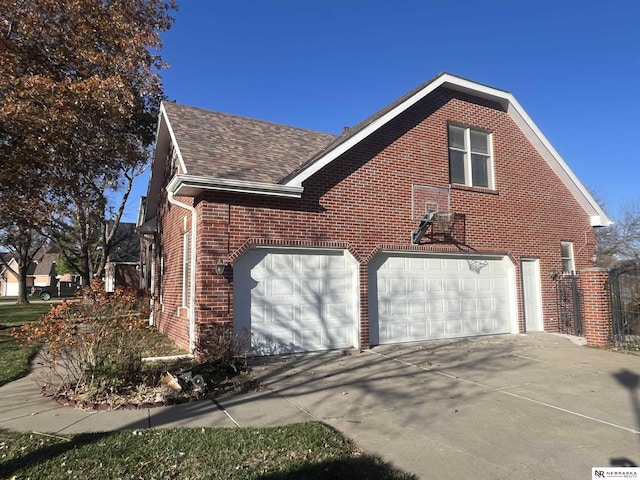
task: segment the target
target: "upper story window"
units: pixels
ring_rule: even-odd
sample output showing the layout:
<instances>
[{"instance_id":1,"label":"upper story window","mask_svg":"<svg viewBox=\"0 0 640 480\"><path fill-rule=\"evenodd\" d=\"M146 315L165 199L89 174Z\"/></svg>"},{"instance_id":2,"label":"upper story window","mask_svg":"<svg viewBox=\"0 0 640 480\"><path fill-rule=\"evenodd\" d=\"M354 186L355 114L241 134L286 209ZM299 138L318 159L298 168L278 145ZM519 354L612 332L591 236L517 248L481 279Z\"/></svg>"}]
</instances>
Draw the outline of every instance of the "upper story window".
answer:
<instances>
[{"instance_id":1,"label":"upper story window","mask_svg":"<svg viewBox=\"0 0 640 480\"><path fill-rule=\"evenodd\" d=\"M575 271L574 257L573 250L573 242L563 241L561 244L561 252L562 266L562 270L564 274L573 274Z\"/></svg>"},{"instance_id":2,"label":"upper story window","mask_svg":"<svg viewBox=\"0 0 640 480\"><path fill-rule=\"evenodd\" d=\"M494 188L492 134L482 131L453 125L449 125L448 129L449 145L449 159L450 179L451 183L464 185L473 187Z\"/></svg>"}]
</instances>

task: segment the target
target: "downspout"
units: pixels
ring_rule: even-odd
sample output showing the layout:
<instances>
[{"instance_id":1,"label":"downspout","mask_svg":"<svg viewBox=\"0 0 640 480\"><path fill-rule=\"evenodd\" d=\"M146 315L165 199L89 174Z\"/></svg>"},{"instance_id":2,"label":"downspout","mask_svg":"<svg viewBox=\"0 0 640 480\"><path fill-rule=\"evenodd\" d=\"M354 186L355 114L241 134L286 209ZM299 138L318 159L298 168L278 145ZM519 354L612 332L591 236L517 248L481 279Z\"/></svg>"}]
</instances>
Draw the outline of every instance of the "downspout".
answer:
<instances>
[{"instance_id":1,"label":"downspout","mask_svg":"<svg viewBox=\"0 0 640 480\"><path fill-rule=\"evenodd\" d=\"M150 285L150 302L151 312L149 318L149 325L153 326L155 323L155 294L156 290L155 281L156 255L157 250L156 247L156 239L154 234L152 239L151 248L151 264L148 270L147 275L151 278L147 279L145 276L145 282ZM148 255L148 246L145 254ZM143 286L146 287L146 284Z\"/></svg>"},{"instance_id":2,"label":"downspout","mask_svg":"<svg viewBox=\"0 0 640 480\"><path fill-rule=\"evenodd\" d=\"M195 286L196 282L196 251L197 229L197 213L195 207L182 203L175 199L173 191L168 191L168 196L167 196L169 203L176 206L190 211L192 216L191 229L191 243L190 288L189 303L188 307L189 325L189 350L192 355L195 350L195 296L196 290Z\"/></svg>"}]
</instances>

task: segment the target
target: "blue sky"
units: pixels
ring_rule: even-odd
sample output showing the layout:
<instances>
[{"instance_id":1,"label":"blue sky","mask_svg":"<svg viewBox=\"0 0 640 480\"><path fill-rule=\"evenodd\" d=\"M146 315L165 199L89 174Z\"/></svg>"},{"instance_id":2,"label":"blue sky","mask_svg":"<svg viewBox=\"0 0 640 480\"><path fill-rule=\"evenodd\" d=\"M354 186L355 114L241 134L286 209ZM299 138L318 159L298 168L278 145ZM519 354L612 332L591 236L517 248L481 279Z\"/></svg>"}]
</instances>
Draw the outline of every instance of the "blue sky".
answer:
<instances>
[{"instance_id":1,"label":"blue sky","mask_svg":"<svg viewBox=\"0 0 640 480\"><path fill-rule=\"evenodd\" d=\"M184 104L336 134L345 126L352 126L439 73L444 71L511 92L579 178L604 201L606 212L615 219L622 203L639 200L640 162L637 139L640 135L640 2L634 0L604 2L563 0L510 1L504 0L303 0L180 0L172 29L163 36L162 56L171 66L162 73L167 98ZM138 181L126 211L126 221L135 221L140 195L146 194L147 174Z\"/></svg>"}]
</instances>

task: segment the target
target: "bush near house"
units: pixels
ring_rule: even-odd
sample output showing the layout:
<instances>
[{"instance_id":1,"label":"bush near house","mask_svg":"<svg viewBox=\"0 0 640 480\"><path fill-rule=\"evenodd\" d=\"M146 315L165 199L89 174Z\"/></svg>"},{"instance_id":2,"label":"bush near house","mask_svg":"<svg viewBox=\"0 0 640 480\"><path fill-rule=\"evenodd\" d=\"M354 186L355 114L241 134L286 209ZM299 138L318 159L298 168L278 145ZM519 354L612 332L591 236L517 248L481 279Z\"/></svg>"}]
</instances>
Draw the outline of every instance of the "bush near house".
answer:
<instances>
[{"instance_id":1,"label":"bush near house","mask_svg":"<svg viewBox=\"0 0 640 480\"><path fill-rule=\"evenodd\" d=\"M207 478L284 479L306 478L365 479L414 479L412 475L394 469L376 457L368 455L333 429L317 422L271 428L213 429L167 429L62 435L0 431L0 471L8 478L91 478L98 468L104 478L180 478L203 479ZM24 374L28 373L28 357L40 348L45 339L51 340L59 353L51 358L62 361L61 354L73 344L84 346L86 351L102 352L106 338L94 338L86 328L97 314L118 313L123 322L115 325L123 333L131 325L134 338L138 338L138 328L145 330L135 318L140 296L132 292L119 292L109 298L98 291L86 298L87 305L79 305L80 301L55 306L47 313L49 305L14 305L0 306L0 321L6 326L24 326L14 331L14 339L9 334L9 327L0 332L0 385L19 377L4 378L5 367L14 366ZM233 358L229 349L238 340L221 334L217 343L211 344L206 352L215 363ZM167 352L166 338L151 330L146 340L145 355ZM15 354L26 354L27 360L17 362ZM16 338L28 345L27 349L17 347ZM167 456L167 446L173 446L174 455ZM81 339L72 339L74 331ZM95 359L91 362L86 365L100 364ZM37 321L45 313L42 323Z\"/></svg>"},{"instance_id":2,"label":"bush near house","mask_svg":"<svg viewBox=\"0 0 640 480\"><path fill-rule=\"evenodd\" d=\"M58 379L48 385L52 394L64 388L70 387L88 394L97 394L116 391L126 386L140 382L142 374L142 358L151 330L147 324L149 301L144 295L132 290L119 289L112 294L105 294L101 284L97 282L84 291L81 301L66 301L54 306L44 315L39 323L27 323L12 333L21 345L46 345L42 352L45 362L50 368L50 380Z\"/></svg>"},{"instance_id":3,"label":"bush near house","mask_svg":"<svg viewBox=\"0 0 640 480\"><path fill-rule=\"evenodd\" d=\"M105 404L110 408L133 404L167 404L201 397L206 393L218 394L241 391L255 390L258 386L245 362L239 359L235 352L236 338L220 337L218 341L210 344L205 356L200 354L200 364L190 360L142 362L144 357L187 352L179 350L147 323L149 312L149 298L143 291L118 288L112 293L106 293L99 282L84 290L81 298L55 305L37 323L26 323L11 333L19 344L33 350L44 346L39 353L48 369L36 377L46 394L62 397L89 408ZM198 383L183 381L181 376L192 373L204 380ZM178 387L172 379L181 380ZM177 377L166 374L172 371Z\"/></svg>"}]
</instances>

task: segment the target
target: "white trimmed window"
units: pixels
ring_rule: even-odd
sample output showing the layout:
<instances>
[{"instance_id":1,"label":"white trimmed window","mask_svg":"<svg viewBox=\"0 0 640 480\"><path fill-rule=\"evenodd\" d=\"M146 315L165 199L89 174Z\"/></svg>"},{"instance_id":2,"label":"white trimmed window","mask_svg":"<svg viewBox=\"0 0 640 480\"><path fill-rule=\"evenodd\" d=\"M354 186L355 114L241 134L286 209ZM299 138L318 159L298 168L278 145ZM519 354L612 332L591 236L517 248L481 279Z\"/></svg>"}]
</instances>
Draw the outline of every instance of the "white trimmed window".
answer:
<instances>
[{"instance_id":1,"label":"white trimmed window","mask_svg":"<svg viewBox=\"0 0 640 480\"><path fill-rule=\"evenodd\" d=\"M449 160L450 182L454 184L494 189L494 181L492 139L491 133L453 125L448 126Z\"/></svg>"},{"instance_id":2,"label":"white trimmed window","mask_svg":"<svg viewBox=\"0 0 640 480\"><path fill-rule=\"evenodd\" d=\"M562 266L562 270L564 274L571 274L575 273L575 269L573 249L573 242L563 241L561 244L561 252Z\"/></svg>"},{"instance_id":3,"label":"white trimmed window","mask_svg":"<svg viewBox=\"0 0 640 480\"><path fill-rule=\"evenodd\" d=\"M158 273L159 279L158 283L159 287L159 300L161 305L163 303L164 283L164 272L165 266L164 249L160 245L159 252L159 257L160 261L159 274Z\"/></svg>"},{"instance_id":4,"label":"white trimmed window","mask_svg":"<svg viewBox=\"0 0 640 480\"><path fill-rule=\"evenodd\" d=\"M183 236L183 270L182 293L182 307L189 307L190 293L190 285L191 255L191 230L185 232Z\"/></svg>"}]
</instances>

